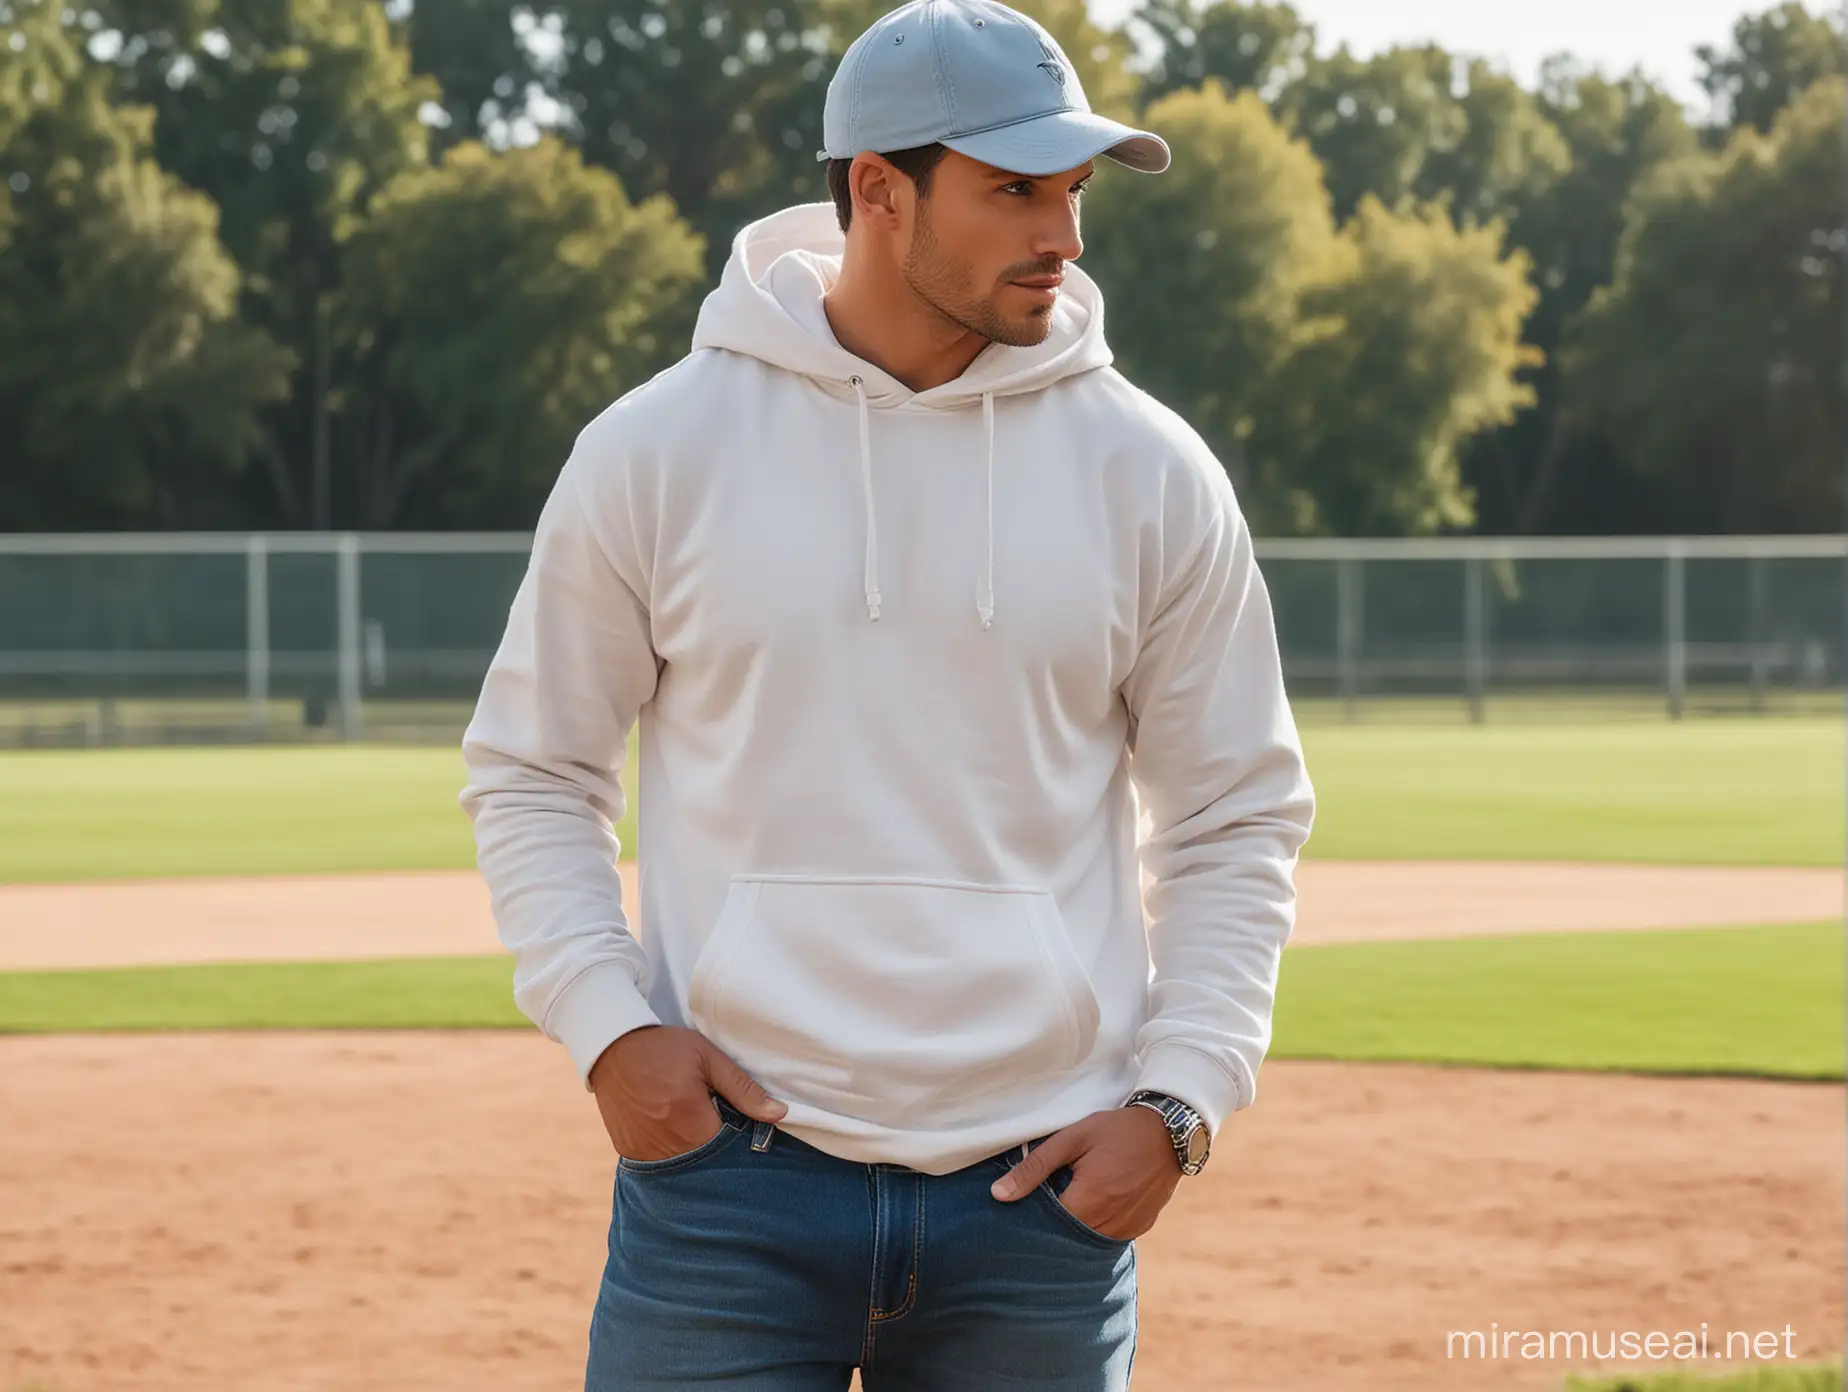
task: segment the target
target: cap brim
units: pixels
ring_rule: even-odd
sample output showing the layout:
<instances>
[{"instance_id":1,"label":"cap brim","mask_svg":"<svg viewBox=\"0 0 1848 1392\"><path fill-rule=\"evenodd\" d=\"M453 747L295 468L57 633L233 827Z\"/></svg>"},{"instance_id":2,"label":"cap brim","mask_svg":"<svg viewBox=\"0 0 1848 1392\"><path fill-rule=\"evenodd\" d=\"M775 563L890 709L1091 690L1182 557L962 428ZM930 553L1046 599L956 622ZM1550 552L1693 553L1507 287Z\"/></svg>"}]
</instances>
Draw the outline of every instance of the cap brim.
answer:
<instances>
[{"instance_id":1,"label":"cap brim","mask_svg":"<svg viewBox=\"0 0 1848 1392\"><path fill-rule=\"evenodd\" d=\"M1101 155L1140 172L1159 173L1169 166L1171 157L1167 144L1153 133L1137 130L1092 112L1070 110L1059 111L976 134L946 138L941 143L960 154L1007 171L1035 178L1074 169Z\"/></svg>"}]
</instances>

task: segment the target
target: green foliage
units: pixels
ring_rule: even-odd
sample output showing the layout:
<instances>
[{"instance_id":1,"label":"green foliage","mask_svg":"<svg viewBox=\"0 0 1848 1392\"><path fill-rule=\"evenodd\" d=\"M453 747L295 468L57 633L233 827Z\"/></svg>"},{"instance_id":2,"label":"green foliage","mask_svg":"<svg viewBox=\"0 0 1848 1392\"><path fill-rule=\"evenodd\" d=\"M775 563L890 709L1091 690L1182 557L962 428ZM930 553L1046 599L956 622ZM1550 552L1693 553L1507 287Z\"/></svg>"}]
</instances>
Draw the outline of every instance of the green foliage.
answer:
<instances>
[{"instance_id":1,"label":"green foliage","mask_svg":"<svg viewBox=\"0 0 1848 1392\"><path fill-rule=\"evenodd\" d=\"M662 196L632 207L614 175L585 165L577 153L550 137L534 147L496 155L474 142L451 149L441 168L405 173L383 190L345 249L339 337L353 352L343 412L370 427L353 432L369 447L355 465L362 476L361 519L366 526L441 522L490 528L508 517L535 514L576 434L603 406L646 378L665 350L657 335L661 323L689 311L701 272L701 245ZM403 503L418 484L413 509Z\"/></svg>"},{"instance_id":2,"label":"green foliage","mask_svg":"<svg viewBox=\"0 0 1848 1392\"><path fill-rule=\"evenodd\" d=\"M0 189L0 421L23 446L0 484L0 526L455 526L529 519L570 435L596 408L683 352L694 312L742 224L788 203L826 197L818 149L825 87L847 45L889 0L558 0L540 8L512 0L0 0L0 162L16 186ZM1841 506L1825 460L1839 350L1833 319L1842 237L1824 98L1848 65L1838 23L1791 0L1739 20L1728 46L1699 51L1717 123L1697 134L1673 99L1638 76L1606 77L1559 56L1531 92L1492 65L1431 46L1317 54L1315 28L1284 0L1145 0L1119 30L1100 27L1081 0L1022 0L1070 53L1093 107L1162 130L1178 161L1159 181L1107 171L1088 213L1088 261L1110 296L1112 336L1126 370L1193 421L1223 457L1260 527L1275 531L1788 529L1836 525Z\"/></svg>"},{"instance_id":3,"label":"green foliage","mask_svg":"<svg viewBox=\"0 0 1848 1392\"><path fill-rule=\"evenodd\" d=\"M1251 89L1270 102L1301 78L1314 57L1315 29L1288 3L1224 3L1220 0L1149 0L1133 14L1133 26L1146 29L1154 45L1154 55L1143 77L1142 100L1145 107L1174 91L1201 86L1215 78L1231 93Z\"/></svg>"},{"instance_id":4,"label":"green foliage","mask_svg":"<svg viewBox=\"0 0 1848 1392\"><path fill-rule=\"evenodd\" d=\"M211 202L159 168L152 157L151 112L110 104L105 79L84 61L51 4L17 0L0 52L0 431L9 466L0 471L0 529L154 520L167 525L211 521L210 500L223 497L255 438L257 409L280 394L287 359L266 335L236 318L238 271L217 240L218 213Z\"/></svg>"},{"instance_id":5,"label":"green foliage","mask_svg":"<svg viewBox=\"0 0 1848 1392\"><path fill-rule=\"evenodd\" d=\"M1817 82L1828 77L1848 75L1848 45L1844 44L1840 16L1831 8L1816 16L1797 0L1786 0L1765 11L1740 17L1734 27L1730 49L1701 45L1696 51L1702 67L1700 83L1715 108L1717 136L1723 141L1726 132L1746 127L1768 134L1781 113Z\"/></svg>"},{"instance_id":6,"label":"green foliage","mask_svg":"<svg viewBox=\"0 0 1848 1392\"><path fill-rule=\"evenodd\" d=\"M1105 289L1111 339L1125 372L1186 417L1212 444L1259 515L1274 490L1267 479L1255 477L1246 447L1268 383L1300 339L1300 299L1327 271L1337 245L1319 169L1307 146L1292 139L1253 92L1228 96L1216 82L1201 89L1179 91L1155 104L1145 115L1175 151L1169 172L1128 189L1117 171L1086 211L1087 265Z\"/></svg>"},{"instance_id":7,"label":"green foliage","mask_svg":"<svg viewBox=\"0 0 1848 1392\"><path fill-rule=\"evenodd\" d=\"M1369 194L1392 208L1408 200L1451 199L1459 216L1483 219L1505 214L1555 177L1567 161L1562 141L1535 108L1531 96L1480 60L1468 64L1465 92L1455 91L1454 55L1436 46L1391 49L1363 60L1343 50L1309 64L1302 79L1285 89L1278 102L1292 128L1307 138L1325 167L1337 215L1346 219Z\"/></svg>"},{"instance_id":8,"label":"green foliage","mask_svg":"<svg viewBox=\"0 0 1848 1392\"><path fill-rule=\"evenodd\" d=\"M1370 200L1337 235L1316 161L1249 90L1230 97L1216 81L1163 98L1146 113L1177 153L1173 169L1150 187L1104 195L1087 215L1088 264L1107 290L1113 342L1130 375L1188 417L1224 459L1257 526L1265 531L1399 533L1468 522L1470 511L1457 472L1457 447L1468 435L1503 423L1531 397L1513 378L1527 358L1520 346L1521 321L1533 302L1522 257L1501 255L1499 228L1458 231L1442 211L1427 207L1394 214Z\"/></svg>"},{"instance_id":9,"label":"green foliage","mask_svg":"<svg viewBox=\"0 0 1848 1392\"><path fill-rule=\"evenodd\" d=\"M162 163L223 209L225 240L247 274L244 314L290 348L297 364L286 403L268 415L260 452L276 515L285 525L327 527L335 521L335 457L346 458L353 436L340 415L331 312L339 281L341 246L365 215L371 199L395 175L423 164L427 139L418 108L438 95L435 84L410 73L408 49L374 0L104 0L99 14L121 42L111 63L125 99L149 102L158 113L157 143Z\"/></svg>"},{"instance_id":10,"label":"green foliage","mask_svg":"<svg viewBox=\"0 0 1848 1392\"><path fill-rule=\"evenodd\" d=\"M1695 152L1699 142L1678 101L1637 74L1608 79L1562 55L1545 65L1536 97L1537 109L1565 141L1569 164L1557 177L1522 201L1510 230L1511 240L1531 258L1538 301L1526 324L1525 340L1540 360L1522 376L1535 390L1537 403L1508 426L1477 438L1464 450L1464 476L1477 496L1481 529L1492 532L1542 532L1558 519L1591 531L1647 531L1660 527L1656 494L1597 438L1573 433L1565 414L1558 354L1567 328L1598 288L1610 282L1631 194L1666 164Z\"/></svg>"},{"instance_id":11,"label":"green foliage","mask_svg":"<svg viewBox=\"0 0 1848 1392\"><path fill-rule=\"evenodd\" d=\"M1306 292L1302 309L1311 335L1280 368L1252 447L1287 506L1293 530L1348 535L1391 535L1465 525L1473 519L1470 501L1460 484L1457 449L1470 435L1507 423L1534 395L1514 377L1533 357L1521 344L1522 323L1534 302L1524 254L1502 255L1500 227L1456 229L1442 211L1428 206L1394 214L1369 197L1344 230L1331 272Z\"/></svg>"},{"instance_id":12,"label":"green foliage","mask_svg":"<svg viewBox=\"0 0 1848 1392\"><path fill-rule=\"evenodd\" d=\"M1308 141L1323 167L1336 218L1346 222L1369 197L1398 212L1423 203L1446 208L1458 226L1502 224L1509 247L1526 255L1537 294L1526 322L1514 390L1501 383L1493 394L1515 404L1458 412L1483 423L1453 442L1468 508L1395 509L1384 522L1346 522L1351 513L1306 484L1328 526L1373 528L1471 521L1488 532L1800 529L1834 525L1840 514L1810 462L1789 468L1807 482L1781 481L1757 500L1755 521L1712 492L1712 470L1668 474L1633 449L1639 424L1613 434L1608 400L1579 399L1578 388L1591 381L1631 395L1652 431L1704 439L1712 453L1711 422L1677 410L1674 399L1698 400L1716 373L1682 375L1678 367L1633 368L1659 355L1678 363L1695 356L1679 321L1640 304L1622 354L1607 355L1599 371L1567 378L1562 362L1575 322L1616 273L1618 247L1656 173L1696 151L1700 139L1676 101L1637 74L1606 78L1561 55L1550 62L1533 93L1481 60L1464 60L1436 45L1390 49L1363 59L1344 49L1317 56L1313 29L1290 5L1232 0L1144 0L1131 25L1154 43L1144 80L1145 100L1218 78L1232 88L1259 91L1288 131ZM1723 145L1732 128L1770 132L1778 115L1848 65L1839 22L1791 1L1739 20L1729 48L1700 50L1704 83L1720 119L1708 139ZM1762 257L1735 236L1727 305L1774 336L1785 320L1819 323L1808 290L1774 271L1792 258L1769 249L1773 242L1833 237L1842 218L1818 213L1839 174L1812 183L1813 207L1776 204L1752 216ZM1755 359L1777 375L1794 361L1762 339L1720 355L1741 375ZM1809 408L1789 405L1782 429L1760 445L1808 454L1810 425L1788 418ZM1786 395L1813 400L1808 380L1828 381L1834 359L1825 351ZM1300 497L1276 514L1280 526L1305 525ZM1626 376L1677 384L1642 401L1647 386ZM1323 396L1339 395L1332 377L1314 383ZM1706 219L1713 242L1727 239L1716 220ZM1680 270L1697 278L1716 274L1687 264Z\"/></svg>"},{"instance_id":13,"label":"green foliage","mask_svg":"<svg viewBox=\"0 0 1848 1392\"><path fill-rule=\"evenodd\" d=\"M1670 525L1700 531L1798 530L1838 525L1843 513L1840 452L1841 260L1848 236L1842 225L1844 82L1828 78L1785 111L1768 137L1745 127L1719 156L1689 158L1663 171L1638 201L1622 245L1614 283L1595 297L1569 348L1566 392L1581 419L1605 433L1641 472L1663 481Z\"/></svg>"}]
</instances>

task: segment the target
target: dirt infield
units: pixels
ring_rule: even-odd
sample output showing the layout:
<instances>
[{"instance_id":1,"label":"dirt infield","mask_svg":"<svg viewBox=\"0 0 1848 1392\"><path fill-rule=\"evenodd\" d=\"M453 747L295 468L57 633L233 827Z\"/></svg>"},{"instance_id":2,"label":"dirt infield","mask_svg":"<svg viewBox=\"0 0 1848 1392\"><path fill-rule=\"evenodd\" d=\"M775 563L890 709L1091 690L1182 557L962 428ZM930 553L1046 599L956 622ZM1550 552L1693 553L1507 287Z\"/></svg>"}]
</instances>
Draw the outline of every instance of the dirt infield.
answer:
<instances>
[{"instance_id":1,"label":"dirt infield","mask_svg":"<svg viewBox=\"0 0 1848 1392\"><path fill-rule=\"evenodd\" d=\"M612 1158L593 1111L556 1047L526 1032L0 1038L0 1392L378 1389L382 1392L536 1392L576 1385L606 1233ZM1762 1082L1599 1077L1282 1062L1267 1065L1260 1104L1228 1125L1213 1163L1139 1245L1142 1325L1135 1386L1146 1390L1559 1389L1566 1365L1447 1360L1446 1333L1487 1327L1564 1330L1794 1329L1800 1356L1834 1353L1842 1298L1843 1102L1838 1088Z\"/></svg>"},{"instance_id":2,"label":"dirt infield","mask_svg":"<svg viewBox=\"0 0 1848 1392\"><path fill-rule=\"evenodd\" d=\"M473 871L181 880L84 885L0 886L0 970L213 961L339 959L490 953L499 950L485 886ZM1805 921L1839 917L1844 906L1841 870L1468 862L1306 862L1298 871L1302 902L1295 943L1536 931L1709 926ZM632 864L624 878L632 921L639 921Z\"/></svg>"}]
</instances>

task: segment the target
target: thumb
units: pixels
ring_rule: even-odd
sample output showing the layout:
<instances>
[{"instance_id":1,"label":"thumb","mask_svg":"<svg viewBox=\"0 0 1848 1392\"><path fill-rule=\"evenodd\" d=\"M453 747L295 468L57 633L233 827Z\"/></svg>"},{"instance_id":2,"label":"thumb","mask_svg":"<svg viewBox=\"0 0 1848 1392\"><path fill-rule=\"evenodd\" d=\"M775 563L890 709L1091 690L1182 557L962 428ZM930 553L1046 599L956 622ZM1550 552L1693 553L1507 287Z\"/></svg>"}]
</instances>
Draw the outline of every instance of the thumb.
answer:
<instances>
[{"instance_id":1,"label":"thumb","mask_svg":"<svg viewBox=\"0 0 1848 1392\"><path fill-rule=\"evenodd\" d=\"M998 1200L1009 1201L1031 1192L1047 1179L1053 1171L1076 1159L1085 1150L1085 1136L1080 1126L1072 1126L1055 1133L1031 1151L1026 1159L1015 1165L991 1187L991 1192Z\"/></svg>"},{"instance_id":2,"label":"thumb","mask_svg":"<svg viewBox=\"0 0 1848 1392\"><path fill-rule=\"evenodd\" d=\"M721 1095L755 1120L774 1122L781 1120L787 1113L786 1104L770 1097L762 1086L726 1054L708 1041L704 1041L701 1053L706 1081Z\"/></svg>"}]
</instances>

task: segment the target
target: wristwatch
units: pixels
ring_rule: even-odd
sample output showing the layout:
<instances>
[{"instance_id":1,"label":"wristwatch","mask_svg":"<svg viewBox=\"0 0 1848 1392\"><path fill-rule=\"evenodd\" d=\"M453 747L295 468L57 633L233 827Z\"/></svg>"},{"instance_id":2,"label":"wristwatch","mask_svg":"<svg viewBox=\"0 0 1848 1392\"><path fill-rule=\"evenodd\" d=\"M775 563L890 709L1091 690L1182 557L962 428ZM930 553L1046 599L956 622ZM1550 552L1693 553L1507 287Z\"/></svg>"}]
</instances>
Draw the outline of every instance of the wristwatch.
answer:
<instances>
[{"instance_id":1,"label":"wristwatch","mask_svg":"<svg viewBox=\"0 0 1848 1392\"><path fill-rule=\"evenodd\" d=\"M1197 1175L1204 1167L1210 1153L1211 1139L1206 1123L1195 1110L1180 1100L1163 1093L1142 1089L1133 1094L1124 1105L1142 1106L1154 1111L1164 1119L1183 1176Z\"/></svg>"}]
</instances>

